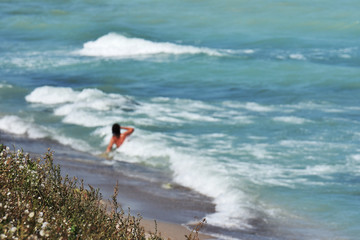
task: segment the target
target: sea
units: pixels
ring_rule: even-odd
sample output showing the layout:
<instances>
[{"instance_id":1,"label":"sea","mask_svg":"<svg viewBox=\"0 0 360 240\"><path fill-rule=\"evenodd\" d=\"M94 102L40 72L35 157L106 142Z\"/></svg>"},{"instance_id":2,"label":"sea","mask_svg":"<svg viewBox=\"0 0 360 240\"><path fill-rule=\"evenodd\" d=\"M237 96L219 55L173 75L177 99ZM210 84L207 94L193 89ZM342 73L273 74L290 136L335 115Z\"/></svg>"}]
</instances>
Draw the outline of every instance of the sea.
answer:
<instances>
[{"instance_id":1,"label":"sea","mask_svg":"<svg viewBox=\"0 0 360 240\"><path fill-rule=\"evenodd\" d=\"M358 240L360 236L360 3L354 0L337 1L333 0L225 0L146 0L61 0L0 0L0 130L21 135L29 139L50 139L78 150L98 155L104 151L111 137L111 127L113 123L134 127L135 131L122 146L111 154L115 169L117 161L140 165L169 174L173 182L210 197L215 205L215 212L205 216L208 225L223 229L218 239L243 239L241 233L254 231L245 238L255 240Z\"/></svg>"}]
</instances>

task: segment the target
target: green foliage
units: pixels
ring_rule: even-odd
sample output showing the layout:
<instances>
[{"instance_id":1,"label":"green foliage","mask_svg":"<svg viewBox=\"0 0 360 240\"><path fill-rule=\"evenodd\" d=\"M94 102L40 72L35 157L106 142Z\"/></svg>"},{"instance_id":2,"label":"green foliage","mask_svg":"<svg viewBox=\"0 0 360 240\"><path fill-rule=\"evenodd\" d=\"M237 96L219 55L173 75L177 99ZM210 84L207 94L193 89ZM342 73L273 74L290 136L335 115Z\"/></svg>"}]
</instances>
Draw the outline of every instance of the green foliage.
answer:
<instances>
[{"instance_id":1,"label":"green foliage","mask_svg":"<svg viewBox=\"0 0 360 240\"><path fill-rule=\"evenodd\" d=\"M146 238L144 229L140 225L141 216L135 217L124 213L116 199L118 191L116 186L111 205L106 207L102 202L100 192L89 185L89 190L84 188L83 182L79 183L76 178L70 180L68 176L61 178L60 167L53 164L53 154L50 150L40 159L32 160L28 154L24 154L22 150L12 152L4 146L0 144L0 239L126 239L130 240L137 239L141 240ZM154 233L147 238L155 240L162 239ZM111 213L106 209L111 207Z\"/></svg>"}]
</instances>

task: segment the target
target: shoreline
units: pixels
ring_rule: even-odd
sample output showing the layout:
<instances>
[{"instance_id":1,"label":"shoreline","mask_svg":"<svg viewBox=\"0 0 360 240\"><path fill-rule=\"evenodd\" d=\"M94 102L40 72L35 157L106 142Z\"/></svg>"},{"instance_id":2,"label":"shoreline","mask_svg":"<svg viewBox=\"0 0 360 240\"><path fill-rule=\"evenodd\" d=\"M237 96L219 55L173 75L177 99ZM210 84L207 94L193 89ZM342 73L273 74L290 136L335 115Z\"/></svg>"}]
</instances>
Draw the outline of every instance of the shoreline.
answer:
<instances>
[{"instance_id":1,"label":"shoreline","mask_svg":"<svg viewBox=\"0 0 360 240\"><path fill-rule=\"evenodd\" d=\"M159 182L154 182L140 176L132 175L136 172L146 171L145 167L135 165L126 163L115 163L121 165L122 170L114 169L114 166L104 164L104 160L100 158L87 153L80 152L51 140L39 139L29 139L25 136L19 135L15 135L0 131L0 141L12 149L22 149L30 154L33 159L43 155L49 147L54 153L54 164L61 166L61 174L63 177L67 175L71 178L75 177L80 180L83 179L85 187L89 185L100 190L103 200L110 199L113 193L114 187L118 182L119 190L118 201L125 212L130 209L130 215L135 215L139 214L142 218L141 222L146 232L151 233L155 232L155 219L157 224L157 232L166 239L170 238L171 240L185 239L185 235L189 235L192 223L199 223L206 215L215 211L215 207L209 198L184 187L176 185L169 187L165 187ZM199 239L215 239L210 234L202 233L200 229ZM127 170L132 171L135 167L135 171L129 174L123 174Z\"/></svg>"}]
</instances>

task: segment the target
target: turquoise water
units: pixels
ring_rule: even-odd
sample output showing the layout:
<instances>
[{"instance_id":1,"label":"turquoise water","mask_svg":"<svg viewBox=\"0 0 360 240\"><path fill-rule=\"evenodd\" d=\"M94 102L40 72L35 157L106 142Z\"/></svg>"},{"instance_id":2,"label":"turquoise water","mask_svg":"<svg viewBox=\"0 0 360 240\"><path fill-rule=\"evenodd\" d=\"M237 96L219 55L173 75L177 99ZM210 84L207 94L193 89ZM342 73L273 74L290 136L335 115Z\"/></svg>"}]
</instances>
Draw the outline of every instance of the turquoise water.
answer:
<instances>
[{"instance_id":1,"label":"turquoise water","mask_svg":"<svg viewBox=\"0 0 360 240\"><path fill-rule=\"evenodd\" d=\"M114 153L114 159L159 168L172 174L174 181L213 198L217 212L206 217L209 225L222 228L220 239L245 237L240 233L258 231L257 235L250 235L245 239L357 239L360 234L359 196L360 176L360 51L359 46L360 22L358 1L219 1L112 1L79 0L73 1L0 1L0 129L17 134L25 134L30 138L51 138L80 150L101 154L111 136L110 127L115 122L135 127L136 131L122 147Z\"/></svg>"}]
</instances>

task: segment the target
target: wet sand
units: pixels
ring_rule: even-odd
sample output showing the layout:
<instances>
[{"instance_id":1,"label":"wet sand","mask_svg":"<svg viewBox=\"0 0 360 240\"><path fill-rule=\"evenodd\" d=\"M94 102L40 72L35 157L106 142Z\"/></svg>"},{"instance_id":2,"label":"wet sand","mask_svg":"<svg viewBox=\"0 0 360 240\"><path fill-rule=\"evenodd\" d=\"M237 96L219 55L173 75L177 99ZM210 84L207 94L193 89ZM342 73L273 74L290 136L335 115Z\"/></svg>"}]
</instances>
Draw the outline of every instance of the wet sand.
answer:
<instances>
[{"instance_id":1,"label":"wet sand","mask_svg":"<svg viewBox=\"0 0 360 240\"><path fill-rule=\"evenodd\" d=\"M117 200L126 212L130 207L131 215L136 215L140 214L143 218L142 223L146 231L155 232L155 221L156 219L158 232L166 239L185 239L185 235L189 235L190 224L195 224L203 219L206 215L215 211L215 206L212 204L211 199L187 188L174 184L168 176L163 175L157 170L148 168L144 166L131 164L124 162L111 162L84 152L77 151L67 146L62 145L54 141L43 139L29 139L25 136L17 135L13 135L0 131L0 141L11 148L22 149L27 152L34 158L44 154L49 147L54 153L54 163L60 165L62 176L77 177L79 180L83 178L85 186L90 185L96 188L99 188L104 200L110 199L113 194L115 185L118 183L119 193ZM201 235L199 239L210 239L211 235Z\"/></svg>"}]
</instances>

